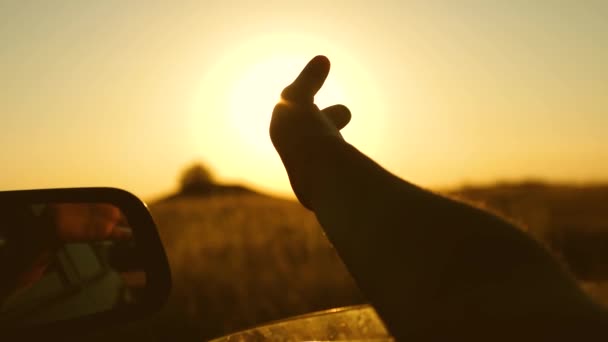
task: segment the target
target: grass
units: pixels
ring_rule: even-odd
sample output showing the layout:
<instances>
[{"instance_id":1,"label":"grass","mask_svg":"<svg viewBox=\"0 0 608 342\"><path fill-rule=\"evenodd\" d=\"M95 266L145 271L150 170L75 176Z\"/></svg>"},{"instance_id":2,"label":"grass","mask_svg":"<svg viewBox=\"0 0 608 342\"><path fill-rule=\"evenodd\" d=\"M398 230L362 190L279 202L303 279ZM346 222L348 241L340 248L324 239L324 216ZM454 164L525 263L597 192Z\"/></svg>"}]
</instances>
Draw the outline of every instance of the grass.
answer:
<instances>
[{"instance_id":1,"label":"grass","mask_svg":"<svg viewBox=\"0 0 608 342\"><path fill-rule=\"evenodd\" d=\"M313 214L296 202L253 194L202 197L183 197L150 205L169 258L174 282L173 294L163 315L171 322L166 331L179 331L188 337L208 338L232 332L261 323L319 310L365 302L356 286L322 232Z\"/></svg>"},{"instance_id":2,"label":"grass","mask_svg":"<svg viewBox=\"0 0 608 342\"><path fill-rule=\"evenodd\" d=\"M233 194L229 193L209 196L179 196L152 204L150 208L157 224L171 264L174 285L169 302L161 313L151 319L132 326L123 336L140 339L197 341L230 333L262 323L318 310L360 303L365 301L322 232L313 214L295 202L246 192ZM449 192L450 196L467 200L517 222L532 235L545 243L580 279L584 289L603 303L608 303L608 248L602 246L608 239L608 186L579 187L536 183L518 184L500 184L488 187L468 187Z\"/></svg>"}]
</instances>

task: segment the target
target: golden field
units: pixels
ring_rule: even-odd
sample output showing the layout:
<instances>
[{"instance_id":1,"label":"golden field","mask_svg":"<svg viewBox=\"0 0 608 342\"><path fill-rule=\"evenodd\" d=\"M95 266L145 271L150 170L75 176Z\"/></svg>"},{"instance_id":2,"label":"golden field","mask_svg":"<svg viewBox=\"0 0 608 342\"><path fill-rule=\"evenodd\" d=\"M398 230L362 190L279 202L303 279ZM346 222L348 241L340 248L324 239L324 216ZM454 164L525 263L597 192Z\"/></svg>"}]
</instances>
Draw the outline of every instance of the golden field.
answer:
<instances>
[{"instance_id":1,"label":"golden field","mask_svg":"<svg viewBox=\"0 0 608 342\"><path fill-rule=\"evenodd\" d=\"M313 214L296 202L249 193L245 194L200 197L183 197L157 203L150 206L169 258L174 284L171 297L165 312L176 325L176 332L208 338L221 335L261 323L318 310L364 302L356 286L322 232Z\"/></svg>"},{"instance_id":2,"label":"golden field","mask_svg":"<svg viewBox=\"0 0 608 342\"><path fill-rule=\"evenodd\" d=\"M171 340L197 341L219 336L269 321L318 310L366 302L324 235L313 214L296 202L245 191L213 195L177 195L151 204L150 209L156 222L170 261L173 279L172 294L164 310L148 320L135 324L121 335L160 341ZM604 303L608 303L608 186L576 187L529 182L517 184L499 184L487 187L465 187L445 194L473 203L514 221L547 246L579 277L584 288Z\"/></svg>"}]
</instances>

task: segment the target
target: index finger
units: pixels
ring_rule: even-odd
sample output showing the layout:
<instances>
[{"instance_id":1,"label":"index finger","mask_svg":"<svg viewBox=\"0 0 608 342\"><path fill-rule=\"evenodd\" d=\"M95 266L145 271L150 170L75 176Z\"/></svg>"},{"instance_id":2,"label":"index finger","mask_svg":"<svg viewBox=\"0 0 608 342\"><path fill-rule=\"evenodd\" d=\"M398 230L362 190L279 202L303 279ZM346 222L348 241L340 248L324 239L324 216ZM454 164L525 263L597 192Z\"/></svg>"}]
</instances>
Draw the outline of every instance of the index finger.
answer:
<instances>
[{"instance_id":1,"label":"index finger","mask_svg":"<svg viewBox=\"0 0 608 342\"><path fill-rule=\"evenodd\" d=\"M281 98L285 101L293 103L306 104L312 104L314 101L314 97L324 83L328 75L330 67L330 63L326 56L316 56L307 64L293 83L286 87L281 94Z\"/></svg>"}]
</instances>

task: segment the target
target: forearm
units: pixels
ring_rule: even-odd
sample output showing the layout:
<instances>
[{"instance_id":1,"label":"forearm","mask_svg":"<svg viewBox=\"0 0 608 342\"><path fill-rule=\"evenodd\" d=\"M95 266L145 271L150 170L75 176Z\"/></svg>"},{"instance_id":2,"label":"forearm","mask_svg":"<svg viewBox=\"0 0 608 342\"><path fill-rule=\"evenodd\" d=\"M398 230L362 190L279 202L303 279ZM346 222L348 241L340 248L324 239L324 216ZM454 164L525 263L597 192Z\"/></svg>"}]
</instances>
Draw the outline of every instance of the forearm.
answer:
<instances>
[{"instance_id":1,"label":"forearm","mask_svg":"<svg viewBox=\"0 0 608 342\"><path fill-rule=\"evenodd\" d=\"M409 323L418 330L434 321L459 318L473 320L485 317L500 319L546 315L571 315L584 314L589 308L585 298L571 279L545 249L511 224L476 208L425 191L394 176L345 142L335 139L327 139L310 146L289 169L293 184L308 207L314 211L325 231L363 291L390 327Z\"/></svg>"},{"instance_id":2,"label":"forearm","mask_svg":"<svg viewBox=\"0 0 608 342\"><path fill-rule=\"evenodd\" d=\"M34 215L29 205L25 203L16 204L2 204L0 233L5 239L5 245L0 248L0 299L4 298L17 289L29 285L40 277L50 262L51 255L57 247L57 241L54 237L54 229L51 214L46 211L40 215Z\"/></svg>"},{"instance_id":3,"label":"forearm","mask_svg":"<svg viewBox=\"0 0 608 342\"><path fill-rule=\"evenodd\" d=\"M364 293L372 303L397 339L426 340L450 336L449 330L462 330L456 336L461 338L484 329L492 334L476 334L492 340L510 335L514 337L530 336L530 329L540 333L536 336L548 337L553 330L563 337L564 329L551 330L552 326L575 321L592 322L584 318L602 316L598 309L584 296L575 283L541 245L510 224L488 213L428 192L395 177L345 142L339 132L350 120L350 112L343 106L331 106L320 111L314 104L314 97L330 71L327 57L317 56L308 63L297 78L281 93L282 101L274 108L269 134L286 168L295 193L304 205L314 211L325 231Z\"/></svg>"}]
</instances>

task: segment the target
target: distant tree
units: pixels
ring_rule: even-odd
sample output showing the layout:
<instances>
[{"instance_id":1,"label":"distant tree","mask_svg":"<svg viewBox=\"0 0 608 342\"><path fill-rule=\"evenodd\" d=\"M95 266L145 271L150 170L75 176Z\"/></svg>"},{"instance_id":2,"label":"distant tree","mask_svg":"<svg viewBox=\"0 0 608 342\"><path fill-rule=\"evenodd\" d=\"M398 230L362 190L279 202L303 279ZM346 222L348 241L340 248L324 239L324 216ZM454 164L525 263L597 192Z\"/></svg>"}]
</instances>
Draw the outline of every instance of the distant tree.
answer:
<instances>
[{"instance_id":1,"label":"distant tree","mask_svg":"<svg viewBox=\"0 0 608 342\"><path fill-rule=\"evenodd\" d=\"M195 163L184 170L181 176L180 183L180 193L202 193L207 192L211 189L214 184L213 176L209 168L201 163Z\"/></svg>"}]
</instances>

